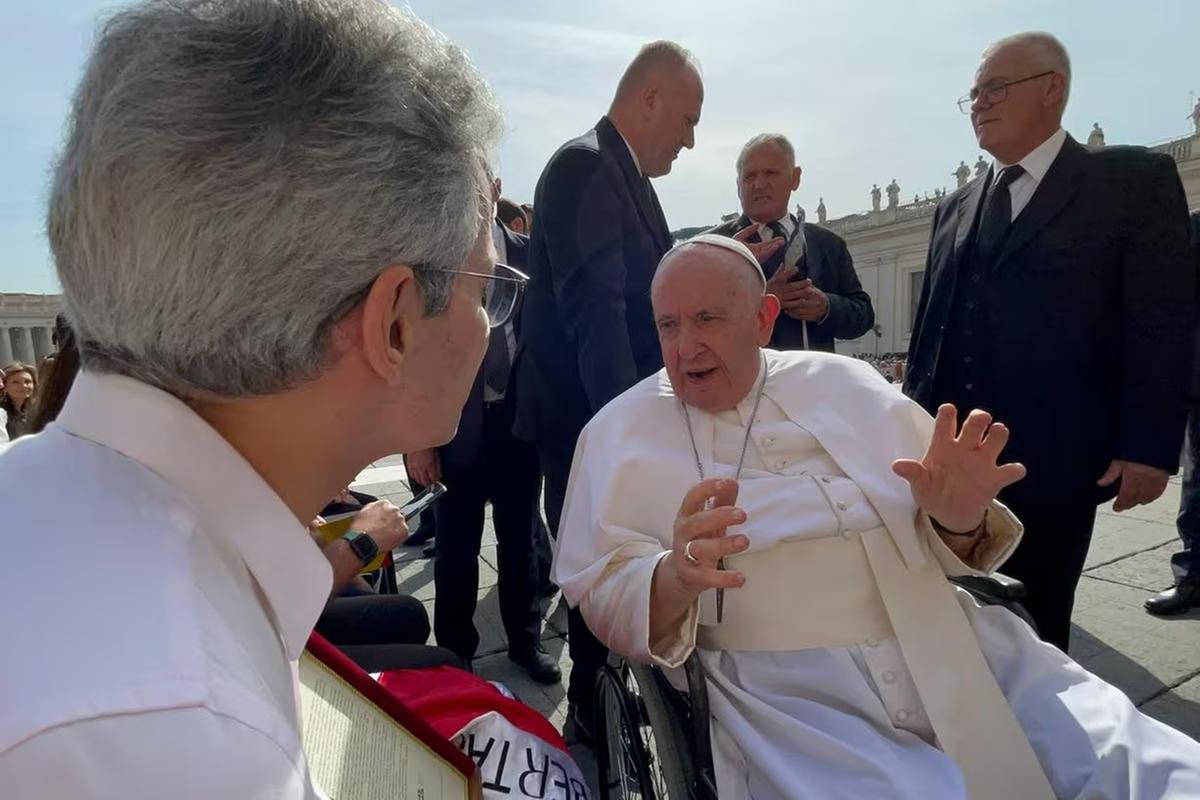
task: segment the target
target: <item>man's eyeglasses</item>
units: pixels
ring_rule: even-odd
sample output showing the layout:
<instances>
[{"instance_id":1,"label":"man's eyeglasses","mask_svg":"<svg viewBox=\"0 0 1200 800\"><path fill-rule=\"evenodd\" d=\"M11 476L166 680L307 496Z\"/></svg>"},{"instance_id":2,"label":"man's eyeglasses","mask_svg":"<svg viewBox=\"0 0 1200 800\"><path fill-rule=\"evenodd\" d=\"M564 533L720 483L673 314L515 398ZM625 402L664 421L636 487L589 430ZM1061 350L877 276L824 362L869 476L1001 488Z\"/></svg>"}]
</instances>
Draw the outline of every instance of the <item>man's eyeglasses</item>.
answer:
<instances>
[{"instance_id":1,"label":"man's eyeglasses","mask_svg":"<svg viewBox=\"0 0 1200 800\"><path fill-rule=\"evenodd\" d=\"M1054 69L1020 79L1006 82L998 82L979 87L972 88L968 94L958 99L957 104L962 114L970 114L971 106L982 96L988 105L995 105L1003 102L1007 99L1009 87L1050 75L1055 74Z\"/></svg>"},{"instance_id":2,"label":"man's eyeglasses","mask_svg":"<svg viewBox=\"0 0 1200 800\"><path fill-rule=\"evenodd\" d=\"M481 303L487 315L490 328L501 327L511 319L524 286L530 277L514 267L501 263L496 263L492 274L463 270L419 265L419 268L448 273L484 278L486 282L481 299ZM372 282L348 297L339 305L332 318L340 319L367 297L374 283L374 278Z\"/></svg>"},{"instance_id":3,"label":"man's eyeglasses","mask_svg":"<svg viewBox=\"0 0 1200 800\"><path fill-rule=\"evenodd\" d=\"M482 304L487 315L490 328L501 327L511 319L515 310L523 288L530 277L514 267L501 263L496 263L491 274L463 270L442 268L432 268L439 271L456 274L483 278L487 280L483 291Z\"/></svg>"}]
</instances>

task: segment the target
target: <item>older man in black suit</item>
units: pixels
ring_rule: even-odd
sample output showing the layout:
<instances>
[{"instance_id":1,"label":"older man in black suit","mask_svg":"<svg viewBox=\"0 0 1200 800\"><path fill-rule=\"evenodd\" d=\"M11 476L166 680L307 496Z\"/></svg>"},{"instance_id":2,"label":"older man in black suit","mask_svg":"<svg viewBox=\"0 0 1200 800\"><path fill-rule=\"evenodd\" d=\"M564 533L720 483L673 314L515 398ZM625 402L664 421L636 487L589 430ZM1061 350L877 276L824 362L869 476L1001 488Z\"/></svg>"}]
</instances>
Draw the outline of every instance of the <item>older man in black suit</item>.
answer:
<instances>
[{"instance_id":1,"label":"older man in black suit","mask_svg":"<svg viewBox=\"0 0 1200 800\"><path fill-rule=\"evenodd\" d=\"M768 279L768 291L780 298L782 312L776 323L769 345L777 350L820 350L833 352L835 339L856 339L874 326L874 312L870 296L862 289L845 241L824 227L802 222L788 211L790 196L800 186L801 174L791 142L781 134L757 134L744 145L737 161L738 193L743 215L709 231L743 241L756 254Z\"/></svg>"},{"instance_id":2,"label":"older man in black suit","mask_svg":"<svg viewBox=\"0 0 1200 800\"><path fill-rule=\"evenodd\" d=\"M704 91L697 63L688 51L671 41L646 44L624 72L608 112L591 131L562 145L547 165L534 191L537 216L530 243L530 274L518 355L517 379L521 387L517 408L516 433L537 445L546 483L546 513L553 534L557 533L575 443L584 424L611 399L663 366L650 304L649 285L659 260L673 242L650 179L667 174L681 149L694 147L694 130L700 119ZM569 689L573 735L584 741L590 736L594 677L607 655L573 608L569 618L569 643L573 665Z\"/></svg>"},{"instance_id":3,"label":"older man in black suit","mask_svg":"<svg viewBox=\"0 0 1200 800\"><path fill-rule=\"evenodd\" d=\"M1050 34L1030 33L1006 38L986 49L970 94L958 102L970 116L979 144L995 158L988 172L942 201L935 214L925 278L910 344L905 391L932 412L943 402L955 405L961 417L980 407L1012 429L1006 457L1026 464L1029 476L1000 495L1026 525L1024 540L1003 569L1027 584L1029 608L1044 638L1066 650L1074 595L1089 545L1097 504L1116 495L1114 510L1122 511L1158 498L1178 463L1184 422L1196 287L1182 186L1171 158L1138 148L1112 147L1090 152L1070 138L1060 125L1071 81L1066 49Z\"/></svg>"}]
</instances>

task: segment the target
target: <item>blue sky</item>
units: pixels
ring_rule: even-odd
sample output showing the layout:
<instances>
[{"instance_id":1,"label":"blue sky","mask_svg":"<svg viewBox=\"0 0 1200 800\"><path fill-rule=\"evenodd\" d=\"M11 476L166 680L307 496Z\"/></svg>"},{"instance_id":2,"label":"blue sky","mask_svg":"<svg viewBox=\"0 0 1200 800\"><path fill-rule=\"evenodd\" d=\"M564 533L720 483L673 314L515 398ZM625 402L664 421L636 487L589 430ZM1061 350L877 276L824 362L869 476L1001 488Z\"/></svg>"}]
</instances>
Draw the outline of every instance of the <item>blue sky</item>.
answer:
<instances>
[{"instance_id":1,"label":"blue sky","mask_svg":"<svg viewBox=\"0 0 1200 800\"><path fill-rule=\"evenodd\" d=\"M446 0L412 0L411 8L465 48L491 82L506 113L506 131L499 158L507 196L530 201L540 169L559 143L589 128L605 110L620 72L643 41L672 37L694 51L705 70L706 99L695 151L683 152L670 175L655 182L672 228L710 223L736 207L733 165L739 146L754 132L783 131L794 141L805 176L796 199L814 216L818 197L823 197L831 217L867 209L871 184L898 179L904 199L953 184L952 169L979 155L967 122L953 104L970 84L979 54L988 41L1019 30L1046 29L1062 38L1073 58L1074 84L1064 126L1081 140L1098 120L1112 143L1151 143L1187 133L1188 91L1200 92L1200 3L1193 0L992 0L821 0L763 0L751 6L705 0L608 0L591 3L538 0L504 4ZM52 292L58 290L43 231L47 176L62 133L68 101L90 47L97 19L115 3L84 0L38 0L8 7L0 39L0 291Z\"/></svg>"}]
</instances>

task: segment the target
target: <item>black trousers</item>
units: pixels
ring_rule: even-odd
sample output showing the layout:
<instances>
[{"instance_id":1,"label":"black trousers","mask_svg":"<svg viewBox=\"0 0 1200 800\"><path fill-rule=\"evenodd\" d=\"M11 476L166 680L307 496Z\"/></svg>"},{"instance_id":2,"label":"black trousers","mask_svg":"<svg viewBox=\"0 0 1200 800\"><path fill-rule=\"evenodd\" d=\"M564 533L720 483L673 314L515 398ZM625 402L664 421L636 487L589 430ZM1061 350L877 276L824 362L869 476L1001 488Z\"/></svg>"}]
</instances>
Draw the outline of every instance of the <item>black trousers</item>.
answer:
<instances>
[{"instance_id":1,"label":"black trousers","mask_svg":"<svg viewBox=\"0 0 1200 800\"><path fill-rule=\"evenodd\" d=\"M1098 506L1088 497L1077 500L1048 491L1015 493L1000 498L1024 524L1025 530L1021 543L1010 559L1001 566L1000 571L1023 582L1028 592L1026 606L1037 626L1041 638L1067 652L1074 597L1085 563Z\"/></svg>"},{"instance_id":2,"label":"black trousers","mask_svg":"<svg viewBox=\"0 0 1200 800\"><path fill-rule=\"evenodd\" d=\"M430 632L429 616L421 602L410 596L366 594L354 594L331 598L316 624L316 630L367 672L446 665L459 666L458 659L451 653L440 648L425 646Z\"/></svg>"},{"instance_id":3,"label":"black trousers","mask_svg":"<svg viewBox=\"0 0 1200 800\"><path fill-rule=\"evenodd\" d=\"M1176 524L1178 533L1182 543L1182 550L1172 555L1171 564L1177 580L1200 574L1200 407L1193 406L1189 412L1183 453L1181 499Z\"/></svg>"},{"instance_id":4,"label":"black trousers","mask_svg":"<svg viewBox=\"0 0 1200 800\"><path fill-rule=\"evenodd\" d=\"M552 583L551 574L553 559L553 551L547 526L539 512L535 521L534 548L539 591ZM539 484L538 493L540 497L542 490L540 464L539 466Z\"/></svg>"},{"instance_id":5,"label":"black trousers","mask_svg":"<svg viewBox=\"0 0 1200 800\"><path fill-rule=\"evenodd\" d=\"M590 632L578 608L568 608L568 646L572 664L568 687L568 700L588 714L594 711L594 688L597 674L607 661L608 649ZM571 454L563 455L542 451L539 455L545 482L545 509L551 535L557 539L572 460Z\"/></svg>"},{"instance_id":6,"label":"black trousers","mask_svg":"<svg viewBox=\"0 0 1200 800\"><path fill-rule=\"evenodd\" d=\"M437 641L466 661L474 657L480 638L473 621L478 597L478 562L484 525L485 503L491 502L496 535L500 610L510 653L519 653L535 647L540 637L540 612L537 597L534 533L537 515L539 476L537 453L533 446L511 435L511 414L499 405L485 404L480 444L475 460L469 464L442 464L442 476L448 492L436 507L437 531L436 543L434 628Z\"/></svg>"}]
</instances>

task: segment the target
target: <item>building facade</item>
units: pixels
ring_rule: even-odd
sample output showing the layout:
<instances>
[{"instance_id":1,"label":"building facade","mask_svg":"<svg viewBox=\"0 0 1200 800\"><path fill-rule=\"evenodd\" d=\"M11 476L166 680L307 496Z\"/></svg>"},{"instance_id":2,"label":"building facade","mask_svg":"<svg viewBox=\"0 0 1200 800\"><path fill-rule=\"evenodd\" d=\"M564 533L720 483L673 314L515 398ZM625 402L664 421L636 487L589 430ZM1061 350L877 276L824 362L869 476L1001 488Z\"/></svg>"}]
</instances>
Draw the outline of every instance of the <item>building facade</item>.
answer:
<instances>
[{"instance_id":1,"label":"building facade","mask_svg":"<svg viewBox=\"0 0 1200 800\"><path fill-rule=\"evenodd\" d=\"M824 226L845 239L864 289L870 294L876 310L876 327L859 339L837 343L837 351L849 355L877 355L907 351L914 317L921 290L933 215L940 197L914 198L913 202L879 207L877 193L874 210L823 222ZM1151 150L1169 154L1176 162L1190 209L1200 209L1200 128L1194 134L1150 146Z\"/></svg>"},{"instance_id":2,"label":"building facade","mask_svg":"<svg viewBox=\"0 0 1200 800\"><path fill-rule=\"evenodd\" d=\"M62 309L62 295L48 295L0 293L0 369L16 361L37 365L41 359L54 351L52 336L56 316Z\"/></svg>"}]
</instances>

